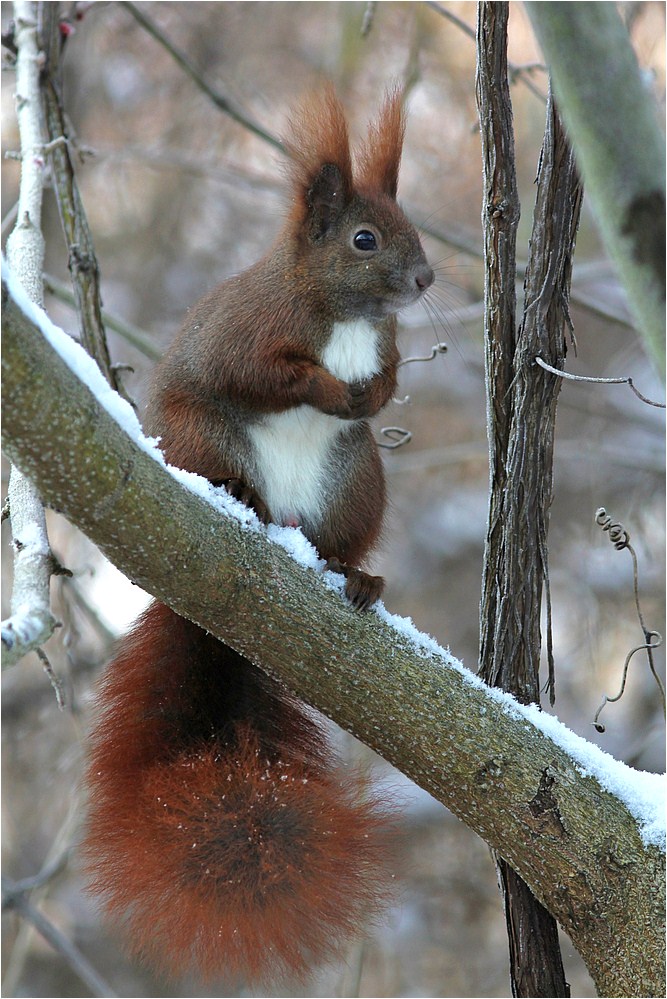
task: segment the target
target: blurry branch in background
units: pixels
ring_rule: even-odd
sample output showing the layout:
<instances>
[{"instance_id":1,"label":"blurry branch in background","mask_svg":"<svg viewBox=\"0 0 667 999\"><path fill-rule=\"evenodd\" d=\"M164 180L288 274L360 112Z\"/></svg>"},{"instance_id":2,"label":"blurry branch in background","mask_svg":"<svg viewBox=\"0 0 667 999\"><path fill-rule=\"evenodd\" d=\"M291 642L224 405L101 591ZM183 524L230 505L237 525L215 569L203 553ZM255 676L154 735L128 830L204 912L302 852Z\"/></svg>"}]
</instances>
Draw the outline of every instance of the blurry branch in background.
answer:
<instances>
[{"instance_id":1,"label":"blurry branch in background","mask_svg":"<svg viewBox=\"0 0 667 999\"><path fill-rule=\"evenodd\" d=\"M181 50L177 48L157 24L145 12L144 5L139 5L127 0L122 0L122 4L145 30L162 45L183 70L204 93L210 98L214 105L239 124L280 151L285 152L285 147L279 139L250 118L246 113L234 105L230 98L209 84Z\"/></svg>"},{"instance_id":2,"label":"blurry branch in background","mask_svg":"<svg viewBox=\"0 0 667 999\"><path fill-rule=\"evenodd\" d=\"M531 76L534 72L544 73L546 69L542 63L532 63L524 65L520 65L507 61L508 76L510 83L520 81L537 97L544 103L546 96L532 81ZM476 37L475 29L446 6L433 0L426 0L427 5L455 25L474 42Z\"/></svg>"},{"instance_id":3,"label":"blurry branch in background","mask_svg":"<svg viewBox=\"0 0 667 999\"><path fill-rule=\"evenodd\" d=\"M371 30L374 18L377 8L377 2L374 0L367 0L361 27L360 32L363 38L367 37Z\"/></svg>"},{"instance_id":4,"label":"blurry branch in background","mask_svg":"<svg viewBox=\"0 0 667 999\"><path fill-rule=\"evenodd\" d=\"M616 267L647 351L664 379L665 349L665 142L652 96L642 77L627 31L615 4L608 2L553 3L526 2L526 7L549 67L558 104L570 138L604 244Z\"/></svg>"},{"instance_id":5,"label":"blurry branch in background","mask_svg":"<svg viewBox=\"0 0 667 999\"><path fill-rule=\"evenodd\" d=\"M14 4L14 46L16 53L16 107L21 147L21 174L16 224L7 242L8 262L30 299L41 306L43 301L42 275L44 251L41 223L44 165L44 134L40 112L39 71L39 48L37 40L37 4L20 0ZM57 624L50 607L50 580L54 565L47 534L45 513L37 488L16 469L11 469L8 496L14 551L14 578L10 618L2 622L2 667L14 665L27 653L36 649L50 637Z\"/></svg>"},{"instance_id":6,"label":"blurry branch in background","mask_svg":"<svg viewBox=\"0 0 667 999\"><path fill-rule=\"evenodd\" d=\"M105 325L119 334L129 343L140 351L143 355L152 360L159 360L163 352L155 344L148 333L102 309L101 318ZM67 285L51 275L44 274L44 284L46 291L50 293L58 300L66 304L76 307L76 297L72 291Z\"/></svg>"},{"instance_id":7,"label":"blurry branch in background","mask_svg":"<svg viewBox=\"0 0 667 999\"><path fill-rule=\"evenodd\" d=\"M97 997L112 997L116 994L79 950L32 902L29 896L36 889L46 885L66 868L68 860L68 850L52 861L47 863L37 875L17 882L3 876L2 881L2 911L13 911L33 927L61 956L80 979L90 990L91 995Z\"/></svg>"},{"instance_id":8,"label":"blurry branch in background","mask_svg":"<svg viewBox=\"0 0 667 999\"><path fill-rule=\"evenodd\" d=\"M95 360L112 388L129 401L110 358L102 316L100 278L99 268L85 211L80 195L69 148L69 138L61 92L62 52L67 36L61 33L60 3L38 3L40 44L44 62L41 78L41 93L48 136L53 180L59 214L68 250L68 265L71 274L82 345Z\"/></svg>"},{"instance_id":9,"label":"blurry branch in background","mask_svg":"<svg viewBox=\"0 0 667 999\"><path fill-rule=\"evenodd\" d=\"M32 943L35 931L39 932L66 961L86 984L99 989L93 995L114 996L109 987L59 929L54 926L38 908L54 886L59 875L68 865L80 811L79 795L75 792L70 799L67 813L60 827L55 830L46 856L40 871L36 875L16 881L3 878L2 887L2 910L12 909L22 919L3 963L2 996L19 995L19 983L27 963L30 959Z\"/></svg>"},{"instance_id":10,"label":"blurry branch in background","mask_svg":"<svg viewBox=\"0 0 667 999\"><path fill-rule=\"evenodd\" d=\"M35 651L43 666L44 670L50 681L53 691L55 695L57 704L60 710L64 710L66 704L66 700L63 683L54 671L49 659L43 649L38 647Z\"/></svg>"}]
</instances>

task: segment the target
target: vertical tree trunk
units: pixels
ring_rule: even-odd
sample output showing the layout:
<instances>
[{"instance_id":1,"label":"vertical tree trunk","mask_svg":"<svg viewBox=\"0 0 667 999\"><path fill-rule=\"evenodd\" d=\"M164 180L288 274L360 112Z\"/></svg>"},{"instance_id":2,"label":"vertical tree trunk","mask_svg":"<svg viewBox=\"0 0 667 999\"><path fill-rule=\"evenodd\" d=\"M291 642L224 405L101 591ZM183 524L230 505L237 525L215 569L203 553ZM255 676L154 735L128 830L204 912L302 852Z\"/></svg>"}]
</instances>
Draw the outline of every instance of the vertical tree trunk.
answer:
<instances>
[{"instance_id":1,"label":"vertical tree trunk","mask_svg":"<svg viewBox=\"0 0 667 999\"><path fill-rule=\"evenodd\" d=\"M553 436L559 380L534 364L537 355L559 369L563 365L571 262L579 216L581 194L573 159L550 97L545 134L540 160L537 196L526 279L524 313L519 329L515 332L515 237L519 214L506 57L508 4L483 3L479 4L477 90L484 158L485 326L488 431L491 457L489 515L482 589L480 639L480 673L487 682L509 691L524 703L539 702L540 623L543 588L547 586L549 689L553 703L554 685L548 586L547 533L552 491ZM503 858L496 857L508 931L513 996L569 997L558 940L557 923Z\"/></svg>"}]
</instances>

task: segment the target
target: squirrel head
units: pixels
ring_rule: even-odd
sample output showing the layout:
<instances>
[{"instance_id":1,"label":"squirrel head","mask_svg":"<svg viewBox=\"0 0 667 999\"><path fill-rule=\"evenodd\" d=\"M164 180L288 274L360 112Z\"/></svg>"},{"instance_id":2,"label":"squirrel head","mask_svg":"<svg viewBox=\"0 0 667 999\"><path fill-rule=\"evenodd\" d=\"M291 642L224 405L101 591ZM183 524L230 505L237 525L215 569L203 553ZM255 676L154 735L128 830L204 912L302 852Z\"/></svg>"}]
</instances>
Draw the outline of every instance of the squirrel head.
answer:
<instances>
[{"instance_id":1,"label":"squirrel head","mask_svg":"<svg viewBox=\"0 0 667 999\"><path fill-rule=\"evenodd\" d=\"M354 172L346 119L341 105L330 86L321 94L309 98L291 119L291 133L288 142L293 201L288 221L288 237L295 250L297 270L309 294L316 297L318 306L338 320L364 317L369 319L386 317L417 300L433 284L434 274L426 259L417 232L395 201L405 125L401 94L396 90L388 93L376 121L370 125L365 142L357 152Z\"/></svg>"}]
</instances>

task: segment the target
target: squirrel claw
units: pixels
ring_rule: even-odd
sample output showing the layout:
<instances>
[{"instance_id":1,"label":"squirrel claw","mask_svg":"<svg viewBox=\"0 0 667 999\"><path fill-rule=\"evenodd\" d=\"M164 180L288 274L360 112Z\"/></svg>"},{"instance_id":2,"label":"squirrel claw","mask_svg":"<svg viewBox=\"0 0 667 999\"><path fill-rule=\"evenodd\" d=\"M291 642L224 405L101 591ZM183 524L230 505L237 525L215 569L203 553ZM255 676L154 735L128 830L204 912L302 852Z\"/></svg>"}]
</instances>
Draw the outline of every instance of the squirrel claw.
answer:
<instances>
[{"instance_id":1,"label":"squirrel claw","mask_svg":"<svg viewBox=\"0 0 667 999\"><path fill-rule=\"evenodd\" d=\"M338 559L334 557L327 560L325 568L342 574L346 577L345 594L356 611L367 611L380 597L384 587L384 579L380 576L373 576L361 570L343 563Z\"/></svg>"},{"instance_id":2,"label":"squirrel claw","mask_svg":"<svg viewBox=\"0 0 667 999\"><path fill-rule=\"evenodd\" d=\"M230 495L237 499L246 506L254 511L260 522L266 525L270 523L271 517L268 507L255 491L242 480L238 478L231 478L222 480L222 484Z\"/></svg>"}]
</instances>

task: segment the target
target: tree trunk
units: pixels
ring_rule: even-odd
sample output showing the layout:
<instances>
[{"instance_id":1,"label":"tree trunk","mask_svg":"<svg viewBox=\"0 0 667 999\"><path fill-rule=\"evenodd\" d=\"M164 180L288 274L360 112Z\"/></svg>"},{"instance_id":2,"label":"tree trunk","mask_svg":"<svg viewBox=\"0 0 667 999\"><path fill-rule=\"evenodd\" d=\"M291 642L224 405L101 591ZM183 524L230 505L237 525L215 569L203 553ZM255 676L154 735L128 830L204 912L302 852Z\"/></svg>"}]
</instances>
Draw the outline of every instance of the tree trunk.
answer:
<instances>
[{"instance_id":1,"label":"tree trunk","mask_svg":"<svg viewBox=\"0 0 667 999\"><path fill-rule=\"evenodd\" d=\"M488 431L491 457L489 516L483 575L480 630L480 674L486 681L512 693L522 703L539 703L542 591L546 580L548 608L547 531L552 488L553 443L558 381L535 367L535 355L547 353L560 368L565 355L564 331L574 242L579 218L580 192L572 157L550 99L547 110L547 124L541 156L529 262L526 274L524 314L519 330L515 333L516 229L520 213L515 172L512 115L506 59L508 4L482 3L478 5L478 53L477 90L482 138L485 193L482 216L485 239L485 342ZM502 857L495 858L504 903L510 951L510 975L513 996L569 996L554 919ZM549 687L553 704L554 679L549 620Z\"/></svg>"}]
</instances>

